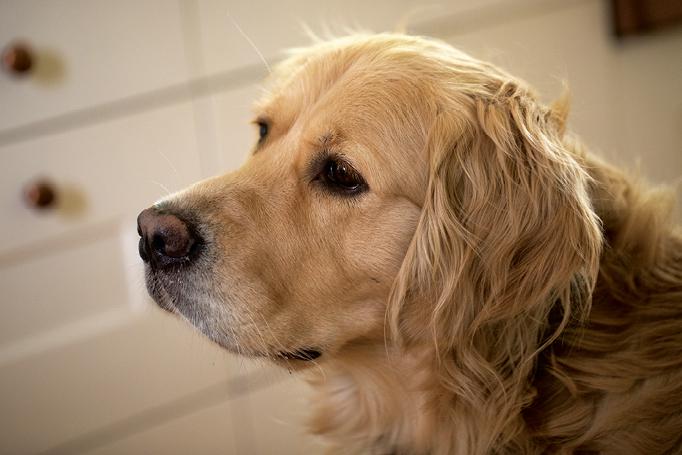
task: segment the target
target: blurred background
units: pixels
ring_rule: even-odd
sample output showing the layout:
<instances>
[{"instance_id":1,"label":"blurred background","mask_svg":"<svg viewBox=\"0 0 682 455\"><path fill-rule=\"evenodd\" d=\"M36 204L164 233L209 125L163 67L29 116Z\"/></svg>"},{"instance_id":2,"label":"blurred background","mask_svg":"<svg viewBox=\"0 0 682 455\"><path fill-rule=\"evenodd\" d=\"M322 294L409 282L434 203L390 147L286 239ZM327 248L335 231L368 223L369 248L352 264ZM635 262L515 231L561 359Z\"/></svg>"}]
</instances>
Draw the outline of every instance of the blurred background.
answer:
<instances>
[{"instance_id":1,"label":"blurred background","mask_svg":"<svg viewBox=\"0 0 682 455\"><path fill-rule=\"evenodd\" d=\"M259 80L268 72L250 42L274 65L285 48L309 43L302 23L321 35L352 29L387 32L404 23L408 32L437 37L530 81L548 101L559 95L563 80L569 84L573 100L571 126L591 148L610 161L641 172L652 183L677 184L682 174L682 29L671 24L681 8L676 0L462 0L427 2L412 0L251 1L191 0L0 0L0 47L4 47L0 91L0 454L299 454L320 452L317 442L304 435L307 387L286 371L239 359L213 346L187 326L155 308L146 296L137 249L136 214L155 200L201 178L234 169L245 159L256 137L250 125L250 104L259 94Z\"/></svg>"}]
</instances>

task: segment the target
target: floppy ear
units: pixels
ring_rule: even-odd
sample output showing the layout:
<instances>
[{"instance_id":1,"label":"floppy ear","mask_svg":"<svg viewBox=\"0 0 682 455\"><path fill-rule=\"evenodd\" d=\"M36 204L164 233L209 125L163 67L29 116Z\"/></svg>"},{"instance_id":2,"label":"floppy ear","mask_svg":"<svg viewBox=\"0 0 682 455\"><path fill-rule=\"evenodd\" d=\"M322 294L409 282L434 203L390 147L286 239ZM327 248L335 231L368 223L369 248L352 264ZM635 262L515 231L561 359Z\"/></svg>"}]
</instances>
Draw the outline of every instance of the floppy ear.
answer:
<instances>
[{"instance_id":1,"label":"floppy ear","mask_svg":"<svg viewBox=\"0 0 682 455\"><path fill-rule=\"evenodd\" d=\"M393 331L409 342L431 336L446 374L445 380L452 389L475 406L480 406L500 389L507 399L513 401L513 389L525 381L533 366L534 357L544 344L555 338L571 318L582 318L589 310L590 296L596 276L601 245L600 224L591 206L587 191L589 177L562 143L561 116L541 106L523 89L512 83L499 83L496 91L467 95L458 108L438 114L430 131L427 148L430 160L429 183L420 221L393 290L389 307ZM547 334L548 319L553 308L552 317L559 316L560 324Z\"/></svg>"}]
</instances>

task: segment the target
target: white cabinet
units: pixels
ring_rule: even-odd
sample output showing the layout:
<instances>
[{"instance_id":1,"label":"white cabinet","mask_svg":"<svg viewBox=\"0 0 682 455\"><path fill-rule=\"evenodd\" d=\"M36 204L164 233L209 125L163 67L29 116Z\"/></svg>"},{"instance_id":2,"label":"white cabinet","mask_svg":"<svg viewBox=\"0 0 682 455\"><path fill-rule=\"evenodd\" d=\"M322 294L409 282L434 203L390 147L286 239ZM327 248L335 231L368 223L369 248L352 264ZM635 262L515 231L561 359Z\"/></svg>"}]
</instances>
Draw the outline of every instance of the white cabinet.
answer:
<instances>
[{"instance_id":1,"label":"white cabinet","mask_svg":"<svg viewBox=\"0 0 682 455\"><path fill-rule=\"evenodd\" d=\"M213 151L199 151L198 115L200 106L191 99L190 91L181 88L171 97L165 87L186 83L190 70L185 49L183 3L171 1L20 1L0 3L0 46L20 37L32 46L36 59L33 71L21 79L0 72L0 310L0 454L29 454L52 450L76 453L113 431L121 438L140 429L125 422L164 419L211 388L221 391L215 399L226 399L233 392L225 385L248 372L241 361L209 342L185 323L153 307L146 295L140 260L137 256L136 214L156 200L201 178L202 156L209 157ZM22 196L25 187L38 179L48 179L57 196L55 205L41 211L27 205ZM202 408L211 403L197 401Z\"/></svg>"}]
</instances>

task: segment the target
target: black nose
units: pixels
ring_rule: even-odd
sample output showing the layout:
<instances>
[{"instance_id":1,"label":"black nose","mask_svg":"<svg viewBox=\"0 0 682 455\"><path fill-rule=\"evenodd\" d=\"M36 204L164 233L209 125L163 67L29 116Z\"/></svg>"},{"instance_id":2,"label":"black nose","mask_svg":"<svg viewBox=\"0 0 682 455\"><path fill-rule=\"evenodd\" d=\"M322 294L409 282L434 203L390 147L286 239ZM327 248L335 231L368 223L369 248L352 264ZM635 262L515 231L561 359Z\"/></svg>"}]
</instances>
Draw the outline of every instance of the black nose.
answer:
<instances>
[{"instance_id":1,"label":"black nose","mask_svg":"<svg viewBox=\"0 0 682 455\"><path fill-rule=\"evenodd\" d=\"M170 213L161 212L152 207L141 212L137 218L138 232L140 236L139 249L140 257L154 268L162 268L177 264L188 263L191 259L198 243L190 225L176 216Z\"/></svg>"}]
</instances>

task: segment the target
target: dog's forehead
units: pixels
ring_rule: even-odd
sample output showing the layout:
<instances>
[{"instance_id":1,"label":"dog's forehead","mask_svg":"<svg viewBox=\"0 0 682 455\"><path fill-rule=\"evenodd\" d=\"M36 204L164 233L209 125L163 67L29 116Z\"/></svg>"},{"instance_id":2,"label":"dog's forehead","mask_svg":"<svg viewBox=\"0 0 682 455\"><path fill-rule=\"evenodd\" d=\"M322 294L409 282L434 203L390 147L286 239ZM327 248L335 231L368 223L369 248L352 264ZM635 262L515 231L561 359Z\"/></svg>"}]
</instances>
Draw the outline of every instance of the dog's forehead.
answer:
<instances>
[{"instance_id":1,"label":"dog's forehead","mask_svg":"<svg viewBox=\"0 0 682 455\"><path fill-rule=\"evenodd\" d=\"M335 114L338 119L351 121L368 117L383 119L384 123L392 122L397 123L409 114L423 114L418 117L423 119L427 113L422 111L429 105L433 87L423 80L424 74L417 74L413 71L407 71L395 62L378 59L356 59L351 61L336 54L328 55L324 54L311 61L307 61L299 65L292 71L281 70L275 73L270 83L271 90L256 105L257 109L274 110L286 121L312 111L316 114Z\"/></svg>"},{"instance_id":2,"label":"dog's forehead","mask_svg":"<svg viewBox=\"0 0 682 455\"><path fill-rule=\"evenodd\" d=\"M270 82L271 89L256 105L256 112L271 121L278 132L285 132L292 142L314 144L331 143L330 139L350 147L355 146L355 150L371 150L374 158L389 161L413 161L422 157L413 155L423 151L427 131L434 109L429 101L431 87L416 79L413 74L407 74L399 68L376 59L348 61L336 54L320 56L290 68L292 64L284 64L288 71L278 70Z\"/></svg>"}]
</instances>

